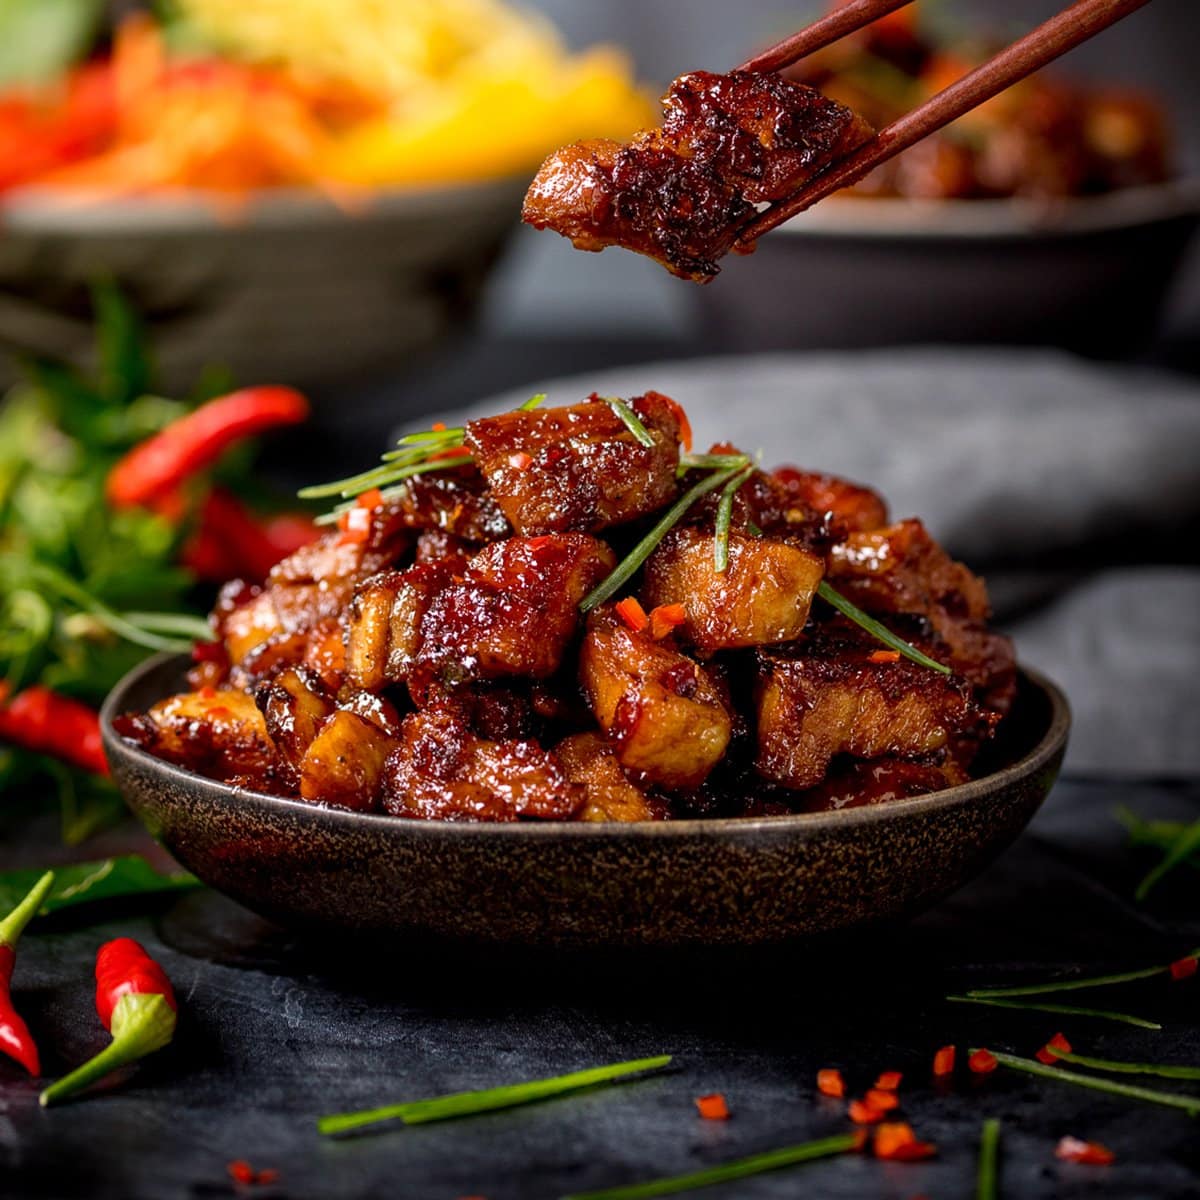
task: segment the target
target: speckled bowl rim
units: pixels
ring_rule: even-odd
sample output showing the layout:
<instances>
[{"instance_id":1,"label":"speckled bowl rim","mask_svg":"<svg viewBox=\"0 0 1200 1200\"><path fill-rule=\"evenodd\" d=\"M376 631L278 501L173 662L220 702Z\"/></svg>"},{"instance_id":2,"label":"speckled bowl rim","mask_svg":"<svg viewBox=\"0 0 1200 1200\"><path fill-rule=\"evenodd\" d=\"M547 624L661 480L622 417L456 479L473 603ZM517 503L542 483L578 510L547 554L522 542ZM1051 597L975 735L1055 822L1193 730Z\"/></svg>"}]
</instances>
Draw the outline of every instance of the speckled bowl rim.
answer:
<instances>
[{"instance_id":1,"label":"speckled bowl rim","mask_svg":"<svg viewBox=\"0 0 1200 1200\"><path fill-rule=\"evenodd\" d=\"M131 670L110 692L100 711L102 739L110 764L116 756L124 756L182 789L198 790L213 798L224 798L234 806L248 804L323 821L399 832L419 829L423 836L435 835L457 838L610 838L615 835L637 837L750 836L756 832L793 828L797 833L846 828L958 808L1038 773L1064 751L1072 718L1068 701L1060 687L1040 672L1019 667L1020 681L1039 690L1050 709L1045 731L1032 747L1006 767L966 783L924 795L880 804L825 812L752 817L694 818L664 821L607 822L553 821L505 822L455 822L359 812L248 790L221 783L157 758L123 740L112 727L113 717L129 709L124 698L149 675L165 670L173 660L181 676L189 661L186 656L166 653L151 657Z\"/></svg>"}]
</instances>

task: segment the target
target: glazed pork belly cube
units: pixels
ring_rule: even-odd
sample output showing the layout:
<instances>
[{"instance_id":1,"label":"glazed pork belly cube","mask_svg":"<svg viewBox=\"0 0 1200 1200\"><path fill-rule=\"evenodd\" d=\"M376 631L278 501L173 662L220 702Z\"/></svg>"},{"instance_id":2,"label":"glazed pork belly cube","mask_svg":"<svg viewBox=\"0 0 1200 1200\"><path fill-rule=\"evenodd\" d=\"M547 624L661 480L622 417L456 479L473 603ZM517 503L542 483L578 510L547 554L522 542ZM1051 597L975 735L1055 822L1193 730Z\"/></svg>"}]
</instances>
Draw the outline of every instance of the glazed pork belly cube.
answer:
<instances>
[{"instance_id":1,"label":"glazed pork belly cube","mask_svg":"<svg viewBox=\"0 0 1200 1200\"><path fill-rule=\"evenodd\" d=\"M224 688L178 694L154 704L145 714L119 717L117 731L156 756L213 779L262 790L271 782L277 763L276 751L263 717L252 696L238 689Z\"/></svg>"},{"instance_id":2,"label":"glazed pork belly cube","mask_svg":"<svg viewBox=\"0 0 1200 1200\"><path fill-rule=\"evenodd\" d=\"M873 489L833 475L806 471L790 466L775 468L771 475L772 479L783 488L794 504L818 516L827 518L843 537L851 533L875 530L886 524L888 517L887 504Z\"/></svg>"},{"instance_id":3,"label":"glazed pork belly cube","mask_svg":"<svg viewBox=\"0 0 1200 1200\"><path fill-rule=\"evenodd\" d=\"M481 544L510 536L513 530L489 488L488 482L475 466L465 465L458 468L430 472L412 477L404 484L395 501L405 523L414 528L441 531L465 542Z\"/></svg>"},{"instance_id":4,"label":"glazed pork belly cube","mask_svg":"<svg viewBox=\"0 0 1200 1200\"><path fill-rule=\"evenodd\" d=\"M679 526L664 538L647 562L642 589L647 607L681 603L687 618L677 632L705 658L718 651L791 641L803 632L815 592L824 574L824 560L808 549L771 538L730 532L728 562L724 571L717 571L714 559L714 537L709 530Z\"/></svg>"},{"instance_id":5,"label":"glazed pork belly cube","mask_svg":"<svg viewBox=\"0 0 1200 1200\"><path fill-rule=\"evenodd\" d=\"M823 782L803 795L802 811L817 812L836 811L845 808L870 806L927 794L966 782L970 778L966 769L952 758L944 758L940 761L923 761L889 757L872 760L846 760L843 765L836 764Z\"/></svg>"},{"instance_id":6,"label":"glazed pork belly cube","mask_svg":"<svg viewBox=\"0 0 1200 1200\"><path fill-rule=\"evenodd\" d=\"M278 672L268 681L259 684L254 693L254 699L263 716L266 729L279 753L281 772L290 786L298 787L301 767L308 750L324 723L335 711L335 703L316 674L302 667L289 667Z\"/></svg>"},{"instance_id":7,"label":"glazed pork belly cube","mask_svg":"<svg viewBox=\"0 0 1200 1200\"><path fill-rule=\"evenodd\" d=\"M475 736L462 714L451 707L434 706L410 715L403 723L401 741L386 763L383 802L386 811L396 816L463 821L514 821L524 818L568 820L576 816L585 803L585 787L569 779L554 754L532 740L489 741Z\"/></svg>"},{"instance_id":8,"label":"glazed pork belly cube","mask_svg":"<svg viewBox=\"0 0 1200 1200\"><path fill-rule=\"evenodd\" d=\"M608 604L592 613L580 652L580 682L598 724L607 737L622 767L665 789L688 791L699 787L725 753L732 734L732 722L721 687L702 666L670 646L633 631L622 623Z\"/></svg>"},{"instance_id":9,"label":"glazed pork belly cube","mask_svg":"<svg viewBox=\"0 0 1200 1200\"><path fill-rule=\"evenodd\" d=\"M947 676L902 658L895 662L870 660L880 649L878 642L856 631L817 629L801 643L758 650L756 770L765 778L791 789L813 788L824 779L836 755L868 760L888 756L917 759L947 753L957 757L971 752L991 729L992 717L975 703L969 683L960 677Z\"/></svg>"},{"instance_id":10,"label":"glazed pork belly cube","mask_svg":"<svg viewBox=\"0 0 1200 1200\"><path fill-rule=\"evenodd\" d=\"M654 443L650 446L641 445L610 405L597 398L574 406L511 412L470 422L466 428L465 443L473 452L497 502L514 529L523 536L572 531L594 532L644 516L671 502L677 494L675 473L679 458L680 425L677 406L667 398L651 391L629 403Z\"/></svg>"},{"instance_id":11,"label":"glazed pork belly cube","mask_svg":"<svg viewBox=\"0 0 1200 1200\"><path fill-rule=\"evenodd\" d=\"M510 677L545 679L555 674L578 627L578 603L615 568L615 556L603 542L581 532L527 538L518 537L490 544L470 561L464 578L445 587L434 597L421 623L421 645L408 683L416 700L433 684L454 686L471 680Z\"/></svg>"},{"instance_id":12,"label":"glazed pork belly cube","mask_svg":"<svg viewBox=\"0 0 1200 1200\"><path fill-rule=\"evenodd\" d=\"M600 734L588 732L570 736L555 746L555 754L571 782L586 788L586 800L579 819L586 821L634 821L658 819L665 815L661 805L653 806L643 791L633 784L624 773L610 743Z\"/></svg>"},{"instance_id":13,"label":"glazed pork belly cube","mask_svg":"<svg viewBox=\"0 0 1200 1200\"><path fill-rule=\"evenodd\" d=\"M663 126L637 135L629 146L600 138L564 147L545 159L526 195L522 218L537 228L550 228L569 238L577 248L594 251L616 244L652 257L680 277L704 281L718 273L717 260L731 248L742 225L753 215L757 204L779 200L869 138L872 129L857 114L804 85L791 83L774 74L694 72L676 78L663 98Z\"/></svg>"},{"instance_id":14,"label":"glazed pork belly cube","mask_svg":"<svg viewBox=\"0 0 1200 1200\"><path fill-rule=\"evenodd\" d=\"M299 790L301 798L310 802L361 811L377 809L385 760L398 742L373 721L350 710L338 709L323 724L305 752L299 768Z\"/></svg>"}]
</instances>

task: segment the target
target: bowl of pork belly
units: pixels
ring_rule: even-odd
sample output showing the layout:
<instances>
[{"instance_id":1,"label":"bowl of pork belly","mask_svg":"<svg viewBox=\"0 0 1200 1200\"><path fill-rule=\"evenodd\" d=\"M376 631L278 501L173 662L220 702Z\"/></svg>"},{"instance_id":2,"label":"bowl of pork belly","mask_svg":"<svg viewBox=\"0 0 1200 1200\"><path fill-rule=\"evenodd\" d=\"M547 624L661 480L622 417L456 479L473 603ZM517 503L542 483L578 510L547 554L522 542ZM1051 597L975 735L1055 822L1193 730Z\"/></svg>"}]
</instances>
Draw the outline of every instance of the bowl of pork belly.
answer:
<instances>
[{"instance_id":1,"label":"bowl of pork belly","mask_svg":"<svg viewBox=\"0 0 1200 1200\"><path fill-rule=\"evenodd\" d=\"M279 563L262 586L230 580L212 612L213 644L191 658L164 655L141 664L107 698L101 725L114 778L145 827L203 881L268 918L301 929L383 934L404 939L580 948L744 946L790 942L903 919L932 905L976 875L1017 836L1052 788L1070 728L1067 702L1052 681L1018 667L1009 639L989 628L985 583L943 551L918 518L895 520L871 487L794 468L762 470L731 441L696 454L681 405L650 391L627 402L609 398L501 413L412 439L379 471L344 483L336 521L319 540Z\"/></svg>"}]
</instances>

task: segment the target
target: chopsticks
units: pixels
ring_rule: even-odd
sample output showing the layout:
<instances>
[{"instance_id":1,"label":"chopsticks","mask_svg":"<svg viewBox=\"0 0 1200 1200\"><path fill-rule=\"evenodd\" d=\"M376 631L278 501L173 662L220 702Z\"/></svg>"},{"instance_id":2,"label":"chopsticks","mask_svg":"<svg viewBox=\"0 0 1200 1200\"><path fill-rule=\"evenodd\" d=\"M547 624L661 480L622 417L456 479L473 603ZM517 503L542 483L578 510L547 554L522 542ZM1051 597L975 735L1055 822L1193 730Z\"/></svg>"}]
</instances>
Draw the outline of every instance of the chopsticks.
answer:
<instances>
[{"instance_id":1,"label":"chopsticks","mask_svg":"<svg viewBox=\"0 0 1200 1200\"><path fill-rule=\"evenodd\" d=\"M841 188L859 181L878 165L951 122L1148 3L1150 0L1079 0L878 133L842 161L835 163L790 196L773 204L750 220L739 233L737 249L748 250L757 238ZM764 52L741 69L770 70L752 64L778 62L781 67L900 6L905 0L855 0L851 3ZM836 23L837 33L827 37L835 27L829 20L853 9L853 17Z\"/></svg>"}]
</instances>

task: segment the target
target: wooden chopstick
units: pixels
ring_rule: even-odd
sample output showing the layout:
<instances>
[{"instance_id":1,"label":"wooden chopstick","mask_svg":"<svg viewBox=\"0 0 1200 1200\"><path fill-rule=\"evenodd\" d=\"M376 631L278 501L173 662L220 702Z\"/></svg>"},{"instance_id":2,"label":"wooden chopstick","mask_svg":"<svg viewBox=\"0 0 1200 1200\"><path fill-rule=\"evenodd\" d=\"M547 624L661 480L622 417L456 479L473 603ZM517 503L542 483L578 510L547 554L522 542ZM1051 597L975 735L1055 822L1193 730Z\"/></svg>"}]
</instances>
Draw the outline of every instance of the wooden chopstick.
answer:
<instances>
[{"instance_id":1,"label":"wooden chopstick","mask_svg":"<svg viewBox=\"0 0 1200 1200\"><path fill-rule=\"evenodd\" d=\"M863 27L881 17L912 2L912 0L850 0L846 4L832 11L803 29L763 51L735 69L739 71L764 73L777 71Z\"/></svg>"},{"instance_id":2,"label":"wooden chopstick","mask_svg":"<svg viewBox=\"0 0 1200 1200\"><path fill-rule=\"evenodd\" d=\"M884 129L843 160L832 165L793 194L765 209L744 226L738 237L738 249L747 250L757 238L841 188L859 181L878 165L971 110L1149 2L1145 0L1077 0L1073 4Z\"/></svg>"}]
</instances>

